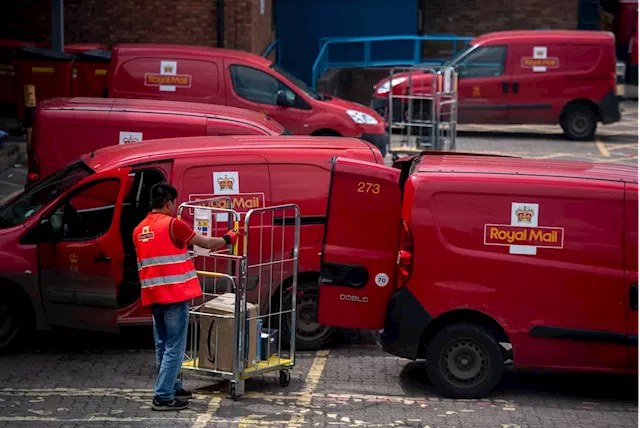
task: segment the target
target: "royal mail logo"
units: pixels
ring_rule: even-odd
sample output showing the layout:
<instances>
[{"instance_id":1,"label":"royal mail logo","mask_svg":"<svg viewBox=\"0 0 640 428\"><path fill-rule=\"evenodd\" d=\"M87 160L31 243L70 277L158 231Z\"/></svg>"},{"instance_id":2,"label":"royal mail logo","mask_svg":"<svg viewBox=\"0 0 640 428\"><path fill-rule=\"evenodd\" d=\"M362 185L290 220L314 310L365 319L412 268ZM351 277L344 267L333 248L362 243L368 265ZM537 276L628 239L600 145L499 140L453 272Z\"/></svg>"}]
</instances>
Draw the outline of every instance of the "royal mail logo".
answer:
<instances>
[{"instance_id":1,"label":"royal mail logo","mask_svg":"<svg viewBox=\"0 0 640 428\"><path fill-rule=\"evenodd\" d=\"M79 259L79 257L74 253L72 253L69 257L70 262L74 264L78 263Z\"/></svg>"},{"instance_id":2,"label":"royal mail logo","mask_svg":"<svg viewBox=\"0 0 640 428\"><path fill-rule=\"evenodd\" d=\"M523 227L495 224L485 224L485 245L495 245L510 246L515 245L528 246L563 249L564 235L564 229L551 227Z\"/></svg>"},{"instance_id":3,"label":"royal mail logo","mask_svg":"<svg viewBox=\"0 0 640 428\"><path fill-rule=\"evenodd\" d=\"M154 232L150 230L150 226L145 226L142 228L142 232L138 235L138 240L141 242L147 242L152 239L154 238Z\"/></svg>"},{"instance_id":4,"label":"royal mail logo","mask_svg":"<svg viewBox=\"0 0 640 428\"><path fill-rule=\"evenodd\" d=\"M220 189L223 190L233 190L234 186L234 179L226 175L222 177L219 177L217 181Z\"/></svg>"},{"instance_id":5,"label":"royal mail logo","mask_svg":"<svg viewBox=\"0 0 640 428\"><path fill-rule=\"evenodd\" d=\"M165 85L178 87L187 88L191 87L191 75L168 75L154 74L146 73L145 76L145 86L165 86Z\"/></svg>"},{"instance_id":6,"label":"royal mail logo","mask_svg":"<svg viewBox=\"0 0 640 428\"><path fill-rule=\"evenodd\" d=\"M124 144L137 143L142 141L143 139L143 133L141 132L134 132L120 131L119 136L119 144Z\"/></svg>"},{"instance_id":7,"label":"royal mail logo","mask_svg":"<svg viewBox=\"0 0 640 428\"><path fill-rule=\"evenodd\" d=\"M539 205L534 203L527 203L513 202L511 206L511 224L485 224L484 229L484 245L509 246L509 254L514 254L537 255L537 248L547 248L562 249L564 244L564 228L539 226Z\"/></svg>"},{"instance_id":8,"label":"royal mail logo","mask_svg":"<svg viewBox=\"0 0 640 428\"><path fill-rule=\"evenodd\" d=\"M242 193L244 194L232 195L224 195L231 200L231 209L241 212L250 210L256 208L260 208L264 206L264 193ZM195 202L196 205L213 208L228 209L228 204L226 199L217 199L212 201L208 200L220 195L208 194L204 194L202 195L189 195L189 202Z\"/></svg>"},{"instance_id":9,"label":"royal mail logo","mask_svg":"<svg viewBox=\"0 0 640 428\"><path fill-rule=\"evenodd\" d=\"M187 74L177 74L177 61L161 61L160 64L159 73L145 73L144 78L144 85L147 86L158 87L160 91L175 92L177 87L184 88L190 88L191 86L192 76Z\"/></svg>"},{"instance_id":10,"label":"royal mail logo","mask_svg":"<svg viewBox=\"0 0 640 428\"><path fill-rule=\"evenodd\" d=\"M544 72L551 68L559 68L559 57L549 57L547 47L534 47L532 57L521 57L521 67L533 69L534 72Z\"/></svg>"}]
</instances>

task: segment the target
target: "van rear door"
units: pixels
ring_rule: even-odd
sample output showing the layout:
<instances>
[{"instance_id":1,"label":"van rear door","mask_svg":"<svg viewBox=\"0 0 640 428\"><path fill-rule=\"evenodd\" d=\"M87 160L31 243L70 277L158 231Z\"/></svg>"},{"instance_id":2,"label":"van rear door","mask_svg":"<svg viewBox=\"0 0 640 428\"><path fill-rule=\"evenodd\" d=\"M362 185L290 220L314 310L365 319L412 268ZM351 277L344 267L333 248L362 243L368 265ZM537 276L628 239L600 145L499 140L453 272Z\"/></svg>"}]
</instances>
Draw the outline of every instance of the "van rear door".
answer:
<instances>
[{"instance_id":1,"label":"van rear door","mask_svg":"<svg viewBox=\"0 0 640 428\"><path fill-rule=\"evenodd\" d=\"M94 174L78 184L58 200L40 219L38 234L38 251L39 277L43 302L48 321L53 325L101 331L116 331L118 326L117 311L117 287L122 278L123 248L120 226L120 218L128 181L128 167ZM55 238L50 232L54 223L61 232Z\"/></svg>"},{"instance_id":2,"label":"van rear door","mask_svg":"<svg viewBox=\"0 0 640 428\"><path fill-rule=\"evenodd\" d=\"M387 305L394 290L396 271L396 260L399 241L401 206L400 170L368 162L351 159L333 158L327 210L327 223L322 250L320 288L317 319L319 323L339 327L377 330L383 328Z\"/></svg>"}]
</instances>

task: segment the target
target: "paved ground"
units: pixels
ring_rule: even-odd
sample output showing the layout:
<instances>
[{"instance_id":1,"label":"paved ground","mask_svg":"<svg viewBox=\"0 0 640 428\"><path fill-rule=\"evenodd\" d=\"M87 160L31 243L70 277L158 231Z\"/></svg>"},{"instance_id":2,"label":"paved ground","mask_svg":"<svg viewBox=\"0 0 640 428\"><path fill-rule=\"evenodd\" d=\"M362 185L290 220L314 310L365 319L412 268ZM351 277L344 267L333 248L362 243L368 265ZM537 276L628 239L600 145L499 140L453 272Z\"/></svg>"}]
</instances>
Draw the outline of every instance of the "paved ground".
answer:
<instances>
[{"instance_id":1,"label":"paved ground","mask_svg":"<svg viewBox=\"0 0 640 428\"><path fill-rule=\"evenodd\" d=\"M316 353L300 353L289 388L281 388L276 377L266 376L248 381L246 395L237 403L228 399L222 385L201 389L189 410L169 414L152 412L149 407L154 379L153 366L153 346L150 329L132 329L118 336L67 331L39 334L33 341L35 348L14 355L0 356L0 427L209 427L220 426L247 427L352 426L387 427L497 427L501 428L612 427L638 427L638 378L600 376L509 373L496 391L486 400L449 401L434 394L422 364L395 358L380 351L367 333L345 332L335 346ZM638 147L637 102L624 104L624 120L619 124L599 128L596 142L577 143L564 140L558 127L501 127L463 126L459 135L457 150L556 159L574 159L637 165ZM0 173L0 200L22 188L26 174L24 166L17 166ZM211 384L210 380L187 376L187 387L204 388Z\"/></svg>"},{"instance_id":2,"label":"paved ground","mask_svg":"<svg viewBox=\"0 0 640 428\"><path fill-rule=\"evenodd\" d=\"M300 353L290 386L283 389L273 375L248 380L246 396L235 402L228 398L223 383L209 388L211 381L185 375L186 386L199 388L190 408L181 412L159 413L148 409L152 395L154 357L150 329L138 328L116 336L70 332L39 334L37 349L0 358L0 427L217 427L222 426L245 427L356 426L379 427L496 427L500 428L613 427L637 427L637 378L600 376L511 373L491 396L482 400L448 400L434 394L426 376L423 364L399 359L385 354L377 348L369 334L344 332L336 345L315 353Z\"/></svg>"}]
</instances>

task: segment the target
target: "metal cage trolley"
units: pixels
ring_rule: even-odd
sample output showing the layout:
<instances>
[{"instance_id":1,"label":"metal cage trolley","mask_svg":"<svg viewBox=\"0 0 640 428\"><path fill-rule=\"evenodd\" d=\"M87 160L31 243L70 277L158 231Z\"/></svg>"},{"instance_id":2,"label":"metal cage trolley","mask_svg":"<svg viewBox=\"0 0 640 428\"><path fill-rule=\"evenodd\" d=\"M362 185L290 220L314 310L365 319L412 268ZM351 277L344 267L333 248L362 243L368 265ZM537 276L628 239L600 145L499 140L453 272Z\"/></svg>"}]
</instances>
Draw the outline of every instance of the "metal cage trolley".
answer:
<instances>
[{"instance_id":1,"label":"metal cage trolley","mask_svg":"<svg viewBox=\"0 0 640 428\"><path fill-rule=\"evenodd\" d=\"M191 302L188 344L180 375L194 373L229 381L229 394L234 400L244 394L246 380L256 376L278 371L281 386L289 386L290 370L295 364L295 334L300 226L300 211L298 205L292 204L255 208L243 214L233 210L231 197L217 197L181 204L178 208L178 218L193 218L195 232L208 236L220 236L232 228L241 232L237 244L215 251L195 247L190 250L202 288L203 296ZM237 230L241 223L244 230Z\"/></svg>"},{"instance_id":2,"label":"metal cage trolley","mask_svg":"<svg viewBox=\"0 0 640 428\"><path fill-rule=\"evenodd\" d=\"M388 102L385 114L389 125L390 143L390 152L394 161L403 155L409 155L427 150L446 151L455 151L458 98L458 76L454 67L435 67L413 66L415 67L395 68L390 69L390 82L397 81L404 81L407 89L401 93L394 93L393 88L389 89ZM426 79L425 74L432 76Z\"/></svg>"}]
</instances>

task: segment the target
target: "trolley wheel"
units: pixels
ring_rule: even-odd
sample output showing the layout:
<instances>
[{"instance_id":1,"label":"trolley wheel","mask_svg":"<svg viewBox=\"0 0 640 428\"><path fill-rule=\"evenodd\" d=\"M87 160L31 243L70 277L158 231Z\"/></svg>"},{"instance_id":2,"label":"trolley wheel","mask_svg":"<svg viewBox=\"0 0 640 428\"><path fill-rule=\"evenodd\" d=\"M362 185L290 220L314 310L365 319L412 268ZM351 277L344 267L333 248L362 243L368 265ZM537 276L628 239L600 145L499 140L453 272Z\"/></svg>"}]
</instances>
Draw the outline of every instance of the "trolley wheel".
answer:
<instances>
[{"instance_id":1,"label":"trolley wheel","mask_svg":"<svg viewBox=\"0 0 640 428\"><path fill-rule=\"evenodd\" d=\"M235 382L230 382L229 385L229 394L231 398L235 401L237 401L240 395L240 394L237 393L237 386Z\"/></svg>"},{"instance_id":2,"label":"trolley wheel","mask_svg":"<svg viewBox=\"0 0 640 428\"><path fill-rule=\"evenodd\" d=\"M279 380L281 387L285 387L289 386L290 382L290 372L287 370L281 370L279 373Z\"/></svg>"}]
</instances>

